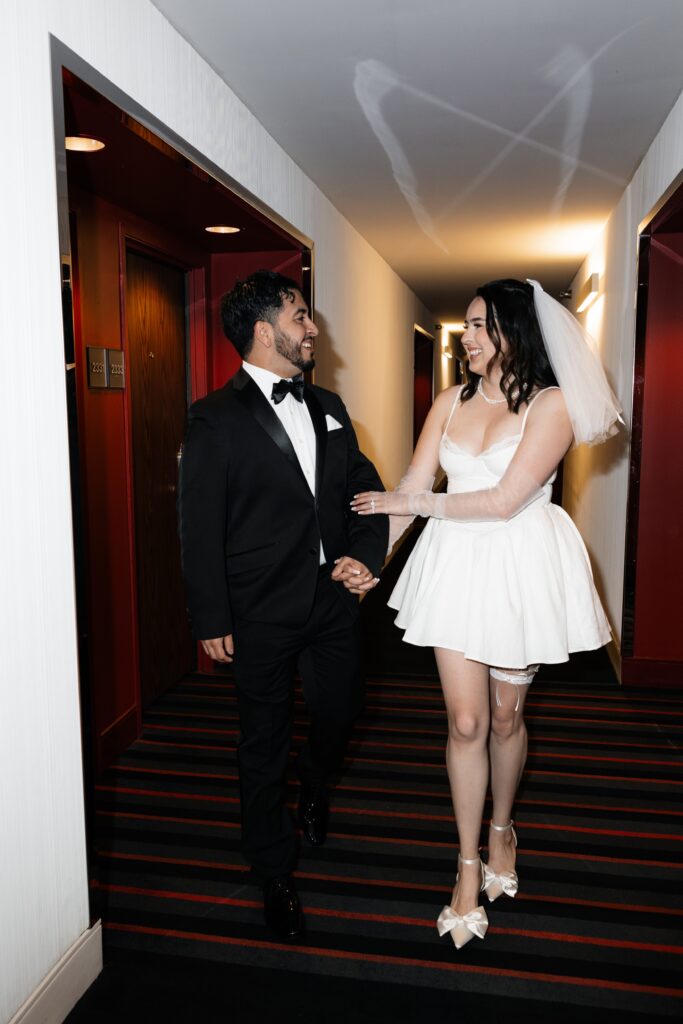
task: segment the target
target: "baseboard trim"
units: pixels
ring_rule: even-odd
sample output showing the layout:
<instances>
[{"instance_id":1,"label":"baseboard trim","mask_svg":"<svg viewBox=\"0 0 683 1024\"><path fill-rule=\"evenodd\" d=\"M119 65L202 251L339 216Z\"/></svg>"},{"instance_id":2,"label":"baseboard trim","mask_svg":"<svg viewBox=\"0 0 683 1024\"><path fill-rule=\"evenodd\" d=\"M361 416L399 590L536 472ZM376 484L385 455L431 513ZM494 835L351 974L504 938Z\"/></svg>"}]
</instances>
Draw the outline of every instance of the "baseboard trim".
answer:
<instances>
[{"instance_id":1,"label":"baseboard trim","mask_svg":"<svg viewBox=\"0 0 683 1024\"><path fill-rule=\"evenodd\" d=\"M120 754L130 746L138 738L138 710L137 705L132 705L127 711L122 714L97 737L97 767L99 774L113 763Z\"/></svg>"},{"instance_id":2,"label":"baseboard trim","mask_svg":"<svg viewBox=\"0 0 683 1024\"><path fill-rule=\"evenodd\" d=\"M609 659L615 672L616 677L619 682L622 683L622 658L619 644L612 637L606 648Z\"/></svg>"},{"instance_id":3,"label":"baseboard trim","mask_svg":"<svg viewBox=\"0 0 683 1024\"><path fill-rule=\"evenodd\" d=\"M61 1024L102 970L102 935L101 922L99 921L76 940L11 1019L9 1024Z\"/></svg>"}]
</instances>

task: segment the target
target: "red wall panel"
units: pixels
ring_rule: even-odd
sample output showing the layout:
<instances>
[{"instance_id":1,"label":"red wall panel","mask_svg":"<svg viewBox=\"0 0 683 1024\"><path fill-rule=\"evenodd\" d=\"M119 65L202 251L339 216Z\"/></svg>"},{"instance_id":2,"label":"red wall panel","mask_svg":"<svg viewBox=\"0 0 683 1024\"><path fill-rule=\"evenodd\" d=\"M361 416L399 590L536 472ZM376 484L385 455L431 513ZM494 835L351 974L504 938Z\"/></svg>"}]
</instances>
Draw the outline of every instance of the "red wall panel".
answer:
<instances>
[{"instance_id":1,"label":"red wall panel","mask_svg":"<svg viewBox=\"0 0 683 1024\"><path fill-rule=\"evenodd\" d=\"M222 296L234 286L235 282L260 269L275 270L301 283L301 253L291 251L273 251L227 254L214 254L211 258L210 281L210 313L211 389L217 389L233 376L241 364L241 358L223 333L220 315L220 304Z\"/></svg>"},{"instance_id":2,"label":"red wall panel","mask_svg":"<svg viewBox=\"0 0 683 1024\"><path fill-rule=\"evenodd\" d=\"M681 662L681 678L683 682L683 630L680 623L683 600L683 460L681 453L683 434L683 402L680 397L683 375L683 234L654 235L651 247L646 342L645 349L642 443L638 523L633 658L665 662Z\"/></svg>"}]
</instances>

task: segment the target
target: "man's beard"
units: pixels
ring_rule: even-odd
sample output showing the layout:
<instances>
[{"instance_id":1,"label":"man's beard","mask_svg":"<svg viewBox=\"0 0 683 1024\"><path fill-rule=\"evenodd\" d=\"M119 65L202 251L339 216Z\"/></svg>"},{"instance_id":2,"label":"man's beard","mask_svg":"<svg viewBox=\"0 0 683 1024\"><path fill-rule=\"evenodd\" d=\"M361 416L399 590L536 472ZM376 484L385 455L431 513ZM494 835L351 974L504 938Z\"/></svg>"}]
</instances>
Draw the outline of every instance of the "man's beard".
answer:
<instances>
[{"instance_id":1,"label":"man's beard","mask_svg":"<svg viewBox=\"0 0 683 1024\"><path fill-rule=\"evenodd\" d=\"M275 348L278 353L303 372L307 372L313 369L315 365L315 358L312 356L306 358L300 346L293 342L289 336L283 331L276 329L274 337Z\"/></svg>"}]
</instances>

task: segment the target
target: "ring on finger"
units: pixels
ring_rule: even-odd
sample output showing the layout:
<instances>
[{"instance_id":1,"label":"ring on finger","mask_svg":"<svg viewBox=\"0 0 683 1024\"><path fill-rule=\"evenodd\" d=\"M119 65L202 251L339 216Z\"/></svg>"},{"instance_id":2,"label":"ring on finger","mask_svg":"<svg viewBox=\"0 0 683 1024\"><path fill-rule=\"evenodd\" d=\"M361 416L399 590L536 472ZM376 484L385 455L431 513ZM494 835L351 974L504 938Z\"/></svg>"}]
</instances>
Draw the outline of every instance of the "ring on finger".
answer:
<instances>
[{"instance_id":1,"label":"ring on finger","mask_svg":"<svg viewBox=\"0 0 683 1024\"><path fill-rule=\"evenodd\" d=\"M370 503L372 512L374 513L375 509L375 499L371 499L371 501Z\"/></svg>"}]
</instances>

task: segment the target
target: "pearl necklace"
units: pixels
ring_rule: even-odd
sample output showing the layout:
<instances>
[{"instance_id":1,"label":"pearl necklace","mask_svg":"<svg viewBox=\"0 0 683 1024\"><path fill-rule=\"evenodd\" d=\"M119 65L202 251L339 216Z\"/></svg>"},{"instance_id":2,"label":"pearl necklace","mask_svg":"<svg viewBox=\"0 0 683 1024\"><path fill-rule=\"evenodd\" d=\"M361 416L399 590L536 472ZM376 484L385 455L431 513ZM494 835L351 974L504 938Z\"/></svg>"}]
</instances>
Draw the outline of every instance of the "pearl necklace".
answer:
<instances>
[{"instance_id":1,"label":"pearl necklace","mask_svg":"<svg viewBox=\"0 0 683 1024\"><path fill-rule=\"evenodd\" d=\"M492 399L488 397L485 393L483 389L483 381L480 377L477 389L478 392L487 404L492 405L502 404L508 402L506 397L499 399Z\"/></svg>"}]
</instances>

